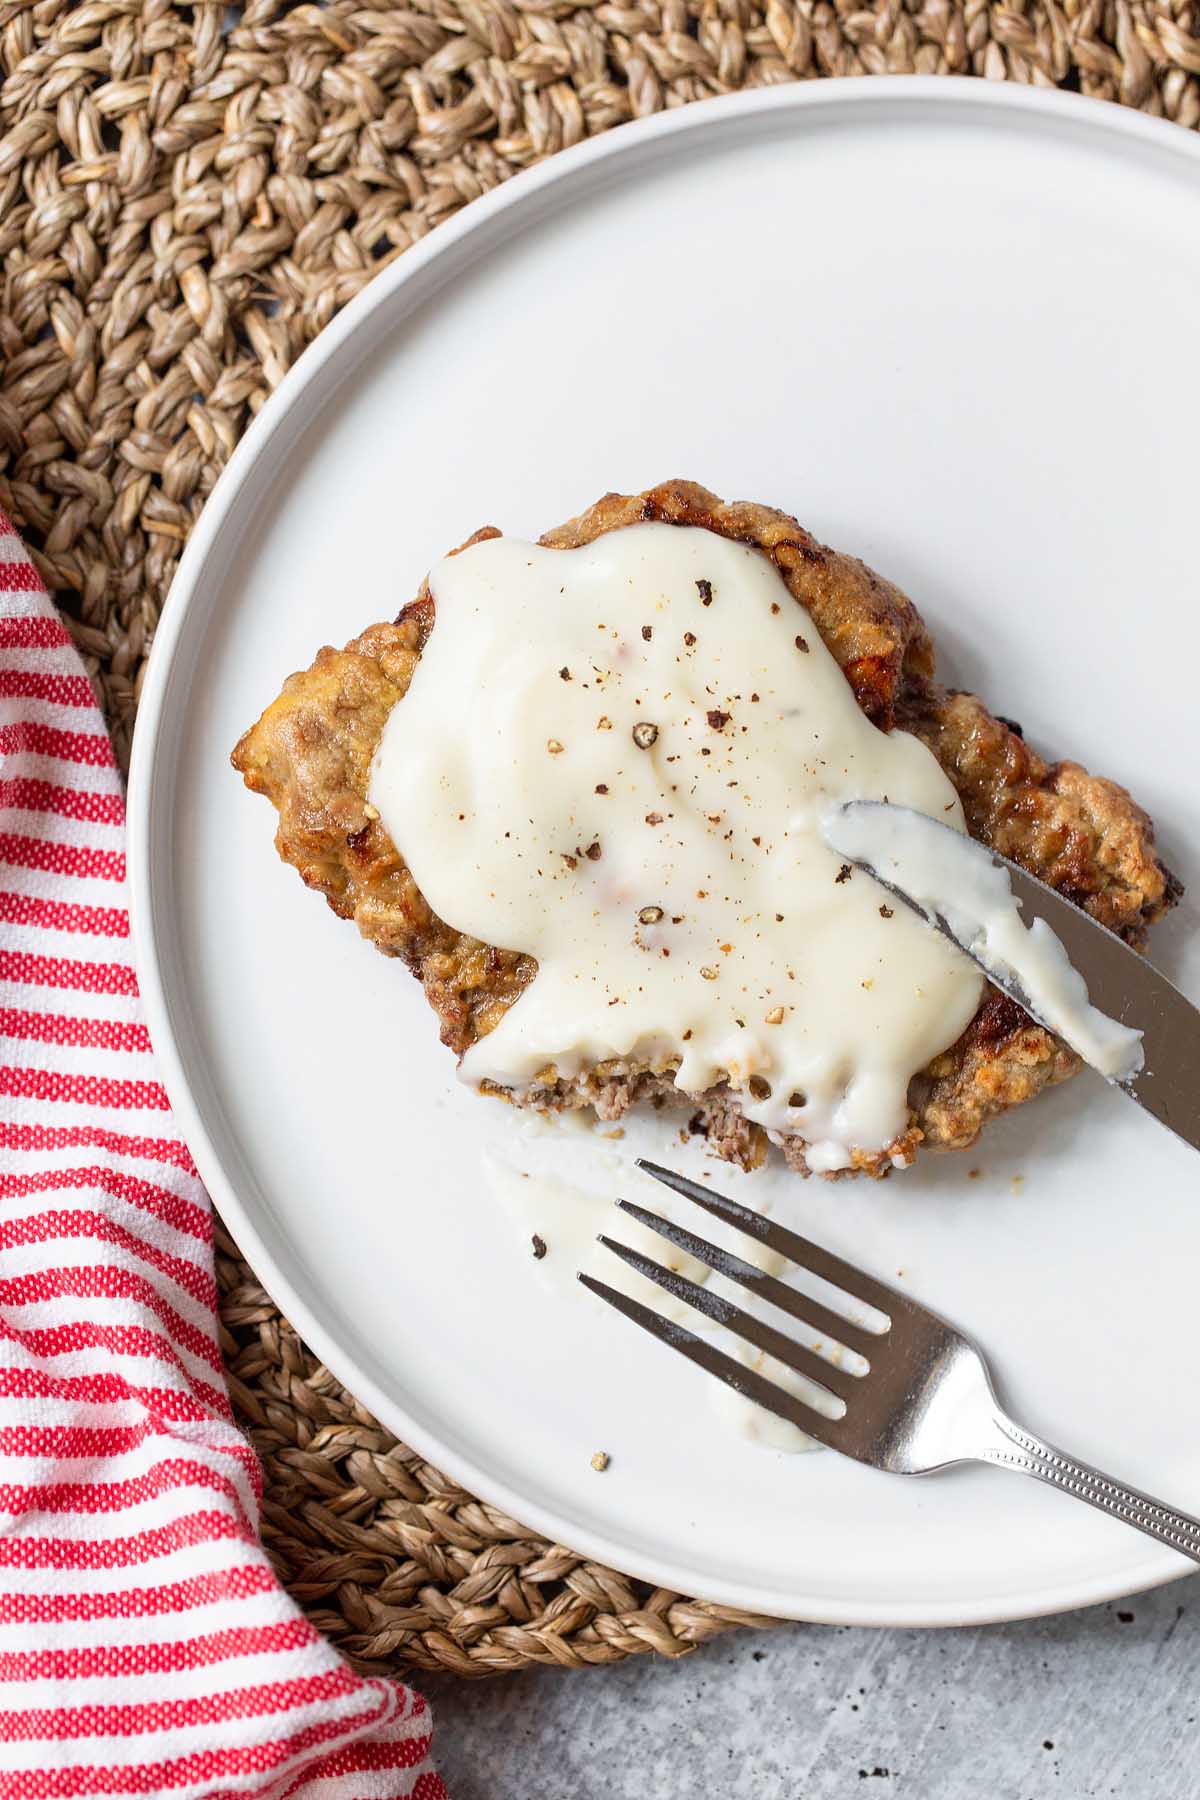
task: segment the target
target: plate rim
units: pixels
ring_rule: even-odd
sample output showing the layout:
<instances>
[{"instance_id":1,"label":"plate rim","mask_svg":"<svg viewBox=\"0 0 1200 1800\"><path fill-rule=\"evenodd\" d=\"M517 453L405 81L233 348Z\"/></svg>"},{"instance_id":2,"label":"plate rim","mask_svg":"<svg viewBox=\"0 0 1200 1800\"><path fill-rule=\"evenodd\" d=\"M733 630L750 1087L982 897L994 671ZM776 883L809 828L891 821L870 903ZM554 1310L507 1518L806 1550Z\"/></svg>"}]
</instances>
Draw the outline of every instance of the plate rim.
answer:
<instances>
[{"instance_id":1,"label":"plate rim","mask_svg":"<svg viewBox=\"0 0 1200 1800\"><path fill-rule=\"evenodd\" d=\"M1100 1576L967 1602L801 1601L781 1588L766 1592L696 1571L670 1559L632 1554L603 1532L577 1527L488 1471L409 1418L403 1403L381 1389L283 1272L255 1222L253 1202L244 1203L193 1095L173 1025L153 900L155 844L152 821L158 747L168 690L189 609L201 588L208 558L236 510L243 486L314 382L364 326L431 267L494 220L534 207L538 197L596 166L636 154L641 147L710 131L725 121L771 114L882 111L899 103L940 112L1005 113L1043 125L1054 120L1168 151L1200 168L1200 136L1125 106L1072 93L963 76L851 76L738 91L615 127L522 171L443 222L366 284L305 349L252 421L223 470L186 544L155 634L134 731L127 801L127 882L133 959L151 1041L177 1125L215 1208L277 1304L332 1373L399 1437L461 1484L553 1541L656 1585L740 1610L808 1623L907 1628L990 1624L1046 1616L1121 1598L1180 1578L1194 1567L1177 1553L1157 1548L1114 1578Z\"/></svg>"}]
</instances>

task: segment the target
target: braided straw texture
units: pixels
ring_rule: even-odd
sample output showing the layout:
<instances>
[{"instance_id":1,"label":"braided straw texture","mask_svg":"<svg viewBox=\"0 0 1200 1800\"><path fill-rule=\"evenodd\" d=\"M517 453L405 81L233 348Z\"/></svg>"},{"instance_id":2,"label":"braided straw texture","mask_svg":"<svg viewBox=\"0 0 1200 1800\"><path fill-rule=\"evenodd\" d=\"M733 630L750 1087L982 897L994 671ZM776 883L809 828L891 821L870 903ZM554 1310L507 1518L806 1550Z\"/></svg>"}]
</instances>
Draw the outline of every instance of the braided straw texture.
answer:
<instances>
[{"instance_id":1,"label":"braided straw texture","mask_svg":"<svg viewBox=\"0 0 1200 1800\"><path fill-rule=\"evenodd\" d=\"M330 0L323 5L254 0L241 9L206 0L0 0L0 503L15 519L63 609L103 700L121 759L127 755L144 663L184 540L242 431L302 349L375 272L462 205L543 157L628 119L732 89L819 76L893 72L962 73L1077 89L1200 126L1200 24L1190 0L599 0ZM225 1349L235 1405L265 1464L264 1530L285 1582L319 1625L367 1667L486 1674L543 1662L572 1668L652 1651L674 1657L748 1617L644 1586L540 1539L458 1487L384 1430L308 1352L226 1238L218 1255Z\"/></svg>"}]
</instances>

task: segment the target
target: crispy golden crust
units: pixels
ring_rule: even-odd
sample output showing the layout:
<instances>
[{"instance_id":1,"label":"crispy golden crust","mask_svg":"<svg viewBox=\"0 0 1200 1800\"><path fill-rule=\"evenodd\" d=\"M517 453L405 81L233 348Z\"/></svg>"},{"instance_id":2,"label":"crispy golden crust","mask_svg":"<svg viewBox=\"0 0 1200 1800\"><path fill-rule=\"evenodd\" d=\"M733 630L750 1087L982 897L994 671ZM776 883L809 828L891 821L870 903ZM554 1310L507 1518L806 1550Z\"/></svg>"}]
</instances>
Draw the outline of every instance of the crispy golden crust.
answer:
<instances>
[{"instance_id":1,"label":"crispy golden crust","mask_svg":"<svg viewBox=\"0 0 1200 1800\"><path fill-rule=\"evenodd\" d=\"M884 730L899 726L924 740L960 794L971 833L1043 878L1136 946L1179 894L1177 885L1155 855L1151 821L1122 788L1069 762L1048 764L1024 742L1019 727L994 715L973 695L948 691L935 682L933 645L912 602L859 561L826 548L783 512L747 503L724 503L696 484L673 480L636 497L613 494L540 540L552 548L576 548L611 530L650 520L704 528L755 547L768 555L841 666L862 710ZM384 952L404 957L441 1021L441 1039L458 1054L489 1031L537 971L533 959L459 934L434 915L365 797L371 760L391 707L404 695L434 621L433 600L426 586L394 624L374 625L340 651L322 649L310 669L289 678L278 698L240 741L231 758L249 787L269 797L279 812L278 853ZM1078 1059L1006 997L991 988L962 1038L913 1080L911 1129L892 1150L911 1157L920 1143L964 1149L988 1119L1075 1072ZM637 1103L678 1104L669 1071L613 1063L591 1070L575 1084L547 1080L520 1101L557 1107L593 1105L608 1118ZM685 1103L717 1153L750 1167L766 1149L760 1129L743 1121L727 1088ZM866 1173L889 1168L890 1154L861 1159ZM803 1144L784 1146L790 1162L803 1171Z\"/></svg>"}]
</instances>

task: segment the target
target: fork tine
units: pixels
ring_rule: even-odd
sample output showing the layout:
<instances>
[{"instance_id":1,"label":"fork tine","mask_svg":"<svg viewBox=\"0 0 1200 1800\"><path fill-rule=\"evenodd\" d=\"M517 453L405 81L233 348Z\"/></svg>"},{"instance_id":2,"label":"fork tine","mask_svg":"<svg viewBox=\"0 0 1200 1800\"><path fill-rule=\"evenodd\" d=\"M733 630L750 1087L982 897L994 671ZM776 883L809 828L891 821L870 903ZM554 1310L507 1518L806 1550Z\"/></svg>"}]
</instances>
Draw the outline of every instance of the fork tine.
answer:
<instances>
[{"instance_id":1,"label":"fork tine","mask_svg":"<svg viewBox=\"0 0 1200 1800\"><path fill-rule=\"evenodd\" d=\"M746 1232L798 1265L890 1317L911 1311L912 1303L905 1294L876 1279L813 1242L726 1197L646 1159L637 1158L637 1166L657 1180L702 1207L707 1212Z\"/></svg>"},{"instance_id":2,"label":"fork tine","mask_svg":"<svg viewBox=\"0 0 1200 1800\"><path fill-rule=\"evenodd\" d=\"M667 1320L644 1305L582 1271L577 1278L584 1286L655 1337L739 1393L751 1399L832 1449L839 1449L843 1421L829 1419L676 1322Z\"/></svg>"},{"instance_id":3,"label":"fork tine","mask_svg":"<svg viewBox=\"0 0 1200 1800\"><path fill-rule=\"evenodd\" d=\"M790 1287L757 1267L633 1203L618 1198L617 1206L649 1229L733 1282L748 1288L809 1327L834 1338L870 1361L872 1352L878 1353L880 1336L854 1324L810 1296Z\"/></svg>"},{"instance_id":4,"label":"fork tine","mask_svg":"<svg viewBox=\"0 0 1200 1800\"><path fill-rule=\"evenodd\" d=\"M859 1377L848 1373L722 1297L676 1272L665 1269L651 1259L605 1235L598 1240L638 1273L772 1357L790 1367L844 1401L849 1401Z\"/></svg>"}]
</instances>

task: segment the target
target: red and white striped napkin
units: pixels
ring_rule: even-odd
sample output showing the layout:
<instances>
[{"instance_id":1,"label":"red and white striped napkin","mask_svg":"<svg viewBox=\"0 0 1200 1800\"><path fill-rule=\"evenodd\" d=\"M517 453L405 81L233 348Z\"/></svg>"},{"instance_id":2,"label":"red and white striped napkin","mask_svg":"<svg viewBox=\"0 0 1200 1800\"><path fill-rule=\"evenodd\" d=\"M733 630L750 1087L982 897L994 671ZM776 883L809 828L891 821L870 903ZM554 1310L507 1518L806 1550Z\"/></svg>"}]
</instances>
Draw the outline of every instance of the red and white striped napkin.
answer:
<instances>
[{"instance_id":1,"label":"red and white striped napkin","mask_svg":"<svg viewBox=\"0 0 1200 1800\"><path fill-rule=\"evenodd\" d=\"M422 1699L398 1683L357 1677L291 1603L274 1576L257 1535L260 1469L231 1416L216 1339L211 1210L157 1078L130 961L121 783L87 676L9 521L0 514L0 1793L8 1800L103 1796L296 1800L444 1800L445 1787L429 1765L430 1718Z\"/></svg>"}]
</instances>

